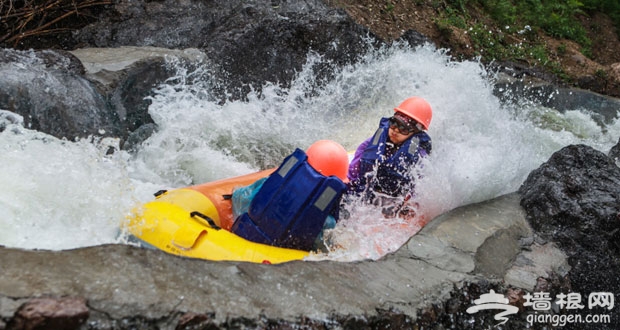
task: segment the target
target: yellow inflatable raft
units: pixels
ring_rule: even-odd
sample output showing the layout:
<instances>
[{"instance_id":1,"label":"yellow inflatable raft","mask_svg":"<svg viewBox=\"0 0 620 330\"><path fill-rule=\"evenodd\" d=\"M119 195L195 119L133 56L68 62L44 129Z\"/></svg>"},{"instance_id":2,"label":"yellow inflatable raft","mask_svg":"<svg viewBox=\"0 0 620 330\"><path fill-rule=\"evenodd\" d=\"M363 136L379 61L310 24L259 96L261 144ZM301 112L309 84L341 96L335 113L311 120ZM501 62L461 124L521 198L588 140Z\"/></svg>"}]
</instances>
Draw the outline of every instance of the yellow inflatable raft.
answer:
<instances>
[{"instance_id":1,"label":"yellow inflatable raft","mask_svg":"<svg viewBox=\"0 0 620 330\"><path fill-rule=\"evenodd\" d=\"M229 231L234 223L231 200L225 196L230 196L236 187L245 186L271 174L274 170L267 170L243 176L211 182L200 185L156 193L156 199L136 208L125 224L125 228L130 234L149 245L175 255L211 260L244 261L258 263L269 263L273 264L304 259L310 252L277 247L252 242L238 236Z\"/></svg>"}]
</instances>

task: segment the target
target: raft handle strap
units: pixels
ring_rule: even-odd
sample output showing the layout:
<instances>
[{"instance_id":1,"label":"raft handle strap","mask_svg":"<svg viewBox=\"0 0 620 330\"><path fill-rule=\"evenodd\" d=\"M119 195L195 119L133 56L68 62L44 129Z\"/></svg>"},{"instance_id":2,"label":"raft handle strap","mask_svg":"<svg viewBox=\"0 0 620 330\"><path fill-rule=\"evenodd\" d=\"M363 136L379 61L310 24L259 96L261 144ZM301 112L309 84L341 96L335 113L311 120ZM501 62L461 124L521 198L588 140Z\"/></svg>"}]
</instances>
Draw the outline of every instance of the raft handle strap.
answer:
<instances>
[{"instance_id":1,"label":"raft handle strap","mask_svg":"<svg viewBox=\"0 0 620 330\"><path fill-rule=\"evenodd\" d=\"M194 211L190 213L191 218L192 217L196 217L196 216L208 222L208 223L211 227L212 228L216 230L220 230L221 229L214 221L214 220L198 211Z\"/></svg>"},{"instance_id":2,"label":"raft handle strap","mask_svg":"<svg viewBox=\"0 0 620 330\"><path fill-rule=\"evenodd\" d=\"M167 190L163 189L165 190L160 190L155 193L154 194L155 197L158 197L163 194L167 192Z\"/></svg>"},{"instance_id":3,"label":"raft handle strap","mask_svg":"<svg viewBox=\"0 0 620 330\"><path fill-rule=\"evenodd\" d=\"M232 194L223 194L222 197L225 200L231 200L233 196Z\"/></svg>"}]
</instances>

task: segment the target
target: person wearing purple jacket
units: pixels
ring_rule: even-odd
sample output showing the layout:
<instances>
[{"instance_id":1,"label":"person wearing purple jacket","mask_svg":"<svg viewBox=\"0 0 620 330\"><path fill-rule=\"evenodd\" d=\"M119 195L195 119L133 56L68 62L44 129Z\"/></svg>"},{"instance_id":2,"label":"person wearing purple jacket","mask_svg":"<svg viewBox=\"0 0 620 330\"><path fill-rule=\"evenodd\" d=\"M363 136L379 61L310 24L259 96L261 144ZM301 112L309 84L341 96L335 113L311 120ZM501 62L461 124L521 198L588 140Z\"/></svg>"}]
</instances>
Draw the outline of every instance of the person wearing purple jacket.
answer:
<instances>
[{"instance_id":1,"label":"person wearing purple jacket","mask_svg":"<svg viewBox=\"0 0 620 330\"><path fill-rule=\"evenodd\" d=\"M402 214L402 208L406 201L412 197L416 179L411 169L419 163L420 159L429 155L432 149L431 138L426 132L432 119L432 110L430 104L421 97L410 97L403 101L399 106L394 109L395 113L391 118L382 118L375 134L359 145L351 162L347 173L349 195L360 195L365 202L376 204L384 206L384 214L389 215ZM398 205L385 206L384 200L399 200Z\"/></svg>"}]
</instances>

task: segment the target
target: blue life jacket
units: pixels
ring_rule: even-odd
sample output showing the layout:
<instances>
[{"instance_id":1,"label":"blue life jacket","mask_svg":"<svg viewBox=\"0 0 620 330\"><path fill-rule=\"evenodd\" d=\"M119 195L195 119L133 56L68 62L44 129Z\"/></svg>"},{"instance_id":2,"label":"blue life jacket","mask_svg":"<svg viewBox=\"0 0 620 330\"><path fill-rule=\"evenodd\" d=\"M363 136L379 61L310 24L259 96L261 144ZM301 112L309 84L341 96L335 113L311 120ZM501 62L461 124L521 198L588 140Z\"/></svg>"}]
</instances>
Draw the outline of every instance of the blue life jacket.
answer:
<instances>
[{"instance_id":1,"label":"blue life jacket","mask_svg":"<svg viewBox=\"0 0 620 330\"><path fill-rule=\"evenodd\" d=\"M425 131L418 132L413 135L407 140L392 154L386 157L386 143L388 142L389 118L382 118L378 129L364 151L360 160L360 167L359 182L356 184L359 190L364 190L368 184L369 191L374 191L386 194L392 196L397 196L402 195L412 188L413 180L409 172L411 168L418 162L420 158L430 154L432 148L430 136ZM368 176L373 173L373 178ZM372 172L376 169L376 173Z\"/></svg>"},{"instance_id":2,"label":"blue life jacket","mask_svg":"<svg viewBox=\"0 0 620 330\"><path fill-rule=\"evenodd\" d=\"M288 156L276 171L269 176L251 202L248 211L237 218L232 227L231 232L251 241L276 246L304 250L308 251L312 249L315 240L322 230L327 217L339 206L340 199L347 186L338 178L334 176L327 177L320 174L309 165L304 151L296 149L294 153Z\"/></svg>"}]
</instances>

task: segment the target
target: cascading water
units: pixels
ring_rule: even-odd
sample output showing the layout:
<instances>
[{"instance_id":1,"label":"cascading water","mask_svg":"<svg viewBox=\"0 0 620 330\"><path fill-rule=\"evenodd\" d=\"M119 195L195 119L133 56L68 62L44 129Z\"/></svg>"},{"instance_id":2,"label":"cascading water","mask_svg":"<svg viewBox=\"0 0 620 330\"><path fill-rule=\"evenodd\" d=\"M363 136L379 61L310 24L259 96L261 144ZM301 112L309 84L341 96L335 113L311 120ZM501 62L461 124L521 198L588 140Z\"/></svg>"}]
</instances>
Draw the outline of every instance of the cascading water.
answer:
<instances>
[{"instance_id":1,"label":"cascading water","mask_svg":"<svg viewBox=\"0 0 620 330\"><path fill-rule=\"evenodd\" d=\"M601 128L584 108L562 113L528 104L502 104L493 94L492 75L475 61L452 62L447 54L430 46L415 49L393 46L369 54L357 64L345 67L329 83L317 84L313 68L322 59L312 55L289 89L268 84L260 93L251 93L247 100L217 104L209 94L208 70L187 72L180 68L178 76L158 87L149 110L159 129L132 154L118 150L110 155L107 151L119 143L113 139L87 139L74 142L61 140L23 127L17 115L0 111L0 127L6 127L0 134L0 183L5 188L0 193L0 244L10 247L59 250L109 243L124 243L118 232L119 225L135 205L151 200L154 192L248 173L276 165L296 147L304 149L318 139L333 139L352 151L376 130L380 117L392 115L393 107L409 96L417 95L426 98L433 106L434 116L429 132L433 140L433 154L426 160L417 189L420 212L431 218L458 206L489 199L516 190L530 172L563 146L583 143L605 152L616 142L620 132L618 120ZM313 255L312 259L354 260L364 258L376 258L399 247L420 228L386 225L399 219L385 220L377 208L360 206L330 234L343 247L327 254Z\"/></svg>"}]
</instances>

